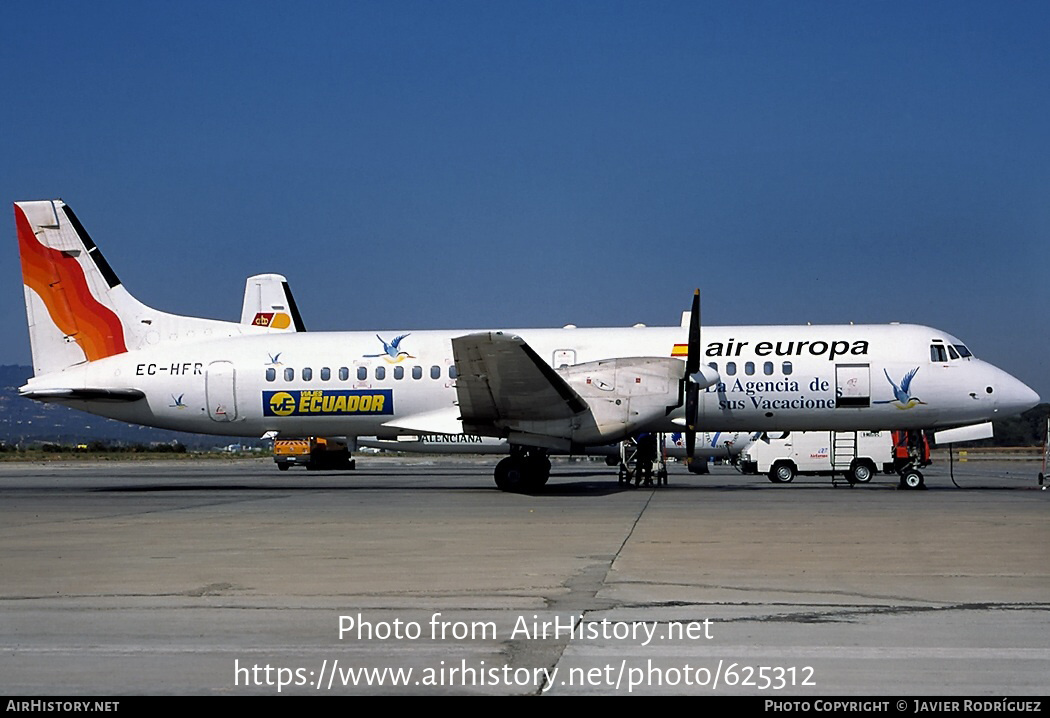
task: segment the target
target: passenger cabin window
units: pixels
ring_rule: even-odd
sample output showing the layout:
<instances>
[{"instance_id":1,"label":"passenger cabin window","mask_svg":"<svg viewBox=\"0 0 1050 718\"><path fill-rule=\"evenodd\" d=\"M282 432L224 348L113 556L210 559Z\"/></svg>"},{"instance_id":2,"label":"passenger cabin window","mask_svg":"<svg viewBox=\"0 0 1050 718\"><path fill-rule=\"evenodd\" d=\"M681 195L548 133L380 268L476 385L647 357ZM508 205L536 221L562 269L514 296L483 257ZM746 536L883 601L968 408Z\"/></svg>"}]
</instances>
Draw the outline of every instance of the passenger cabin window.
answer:
<instances>
[{"instance_id":1,"label":"passenger cabin window","mask_svg":"<svg viewBox=\"0 0 1050 718\"><path fill-rule=\"evenodd\" d=\"M322 381L329 381L331 377L331 370L327 367L323 367L320 372L320 377Z\"/></svg>"},{"instance_id":2,"label":"passenger cabin window","mask_svg":"<svg viewBox=\"0 0 1050 718\"><path fill-rule=\"evenodd\" d=\"M930 351L931 361L937 363L942 363L947 361L947 354L943 345L937 344L932 344L930 347Z\"/></svg>"},{"instance_id":3,"label":"passenger cabin window","mask_svg":"<svg viewBox=\"0 0 1050 718\"><path fill-rule=\"evenodd\" d=\"M745 362L745 374L749 376L754 375L755 371L755 366L754 362Z\"/></svg>"},{"instance_id":4,"label":"passenger cabin window","mask_svg":"<svg viewBox=\"0 0 1050 718\"><path fill-rule=\"evenodd\" d=\"M276 370L273 368L268 368L266 371L266 381L271 382L276 381Z\"/></svg>"},{"instance_id":5,"label":"passenger cabin window","mask_svg":"<svg viewBox=\"0 0 1050 718\"><path fill-rule=\"evenodd\" d=\"M340 367L338 374L340 381L347 381L349 377L349 369L346 367Z\"/></svg>"},{"instance_id":6,"label":"passenger cabin window","mask_svg":"<svg viewBox=\"0 0 1050 718\"><path fill-rule=\"evenodd\" d=\"M774 367L772 362L767 361L763 365L763 373L768 376L772 375L774 371Z\"/></svg>"},{"instance_id":7,"label":"passenger cabin window","mask_svg":"<svg viewBox=\"0 0 1050 718\"><path fill-rule=\"evenodd\" d=\"M394 379L396 380L400 380L404 378L404 367L400 366L396 366L393 371Z\"/></svg>"},{"instance_id":8,"label":"passenger cabin window","mask_svg":"<svg viewBox=\"0 0 1050 718\"><path fill-rule=\"evenodd\" d=\"M785 376L793 374L793 364L789 361L784 361L782 367L782 371Z\"/></svg>"},{"instance_id":9,"label":"passenger cabin window","mask_svg":"<svg viewBox=\"0 0 1050 718\"><path fill-rule=\"evenodd\" d=\"M430 373L431 379L435 380L439 379L441 375L441 371L439 366L435 365L431 367Z\"/></svg>"},{"instance_id":10,"label":"passenger cabin window","mask_svg":"<svg viewBox=\"0 0 1050 718\"><path fill-rule=\"evenodd\" d=\"M422 379L422 366L413 366L412 371L412 379L417 380Z\"/></svg>"},{"instance_id":11,"label":"passenger cabin window","mask_svg":"<svg viewBox=\"0 0 1050 718\"><path fill-rule=\"evenodd\" d=\"M450 365L448 368L448 375L450 379L457 379L457 371L455 365Z\"/></svg>"},{"instance_id":12,"label":"passenger cabin window","mask_svg":"<svg viewBox=\"0 0 1050 718\"><path fill-rule=\"evenodd\" d=\"M303 381L310 381L312 378L312 368L302 368L302 377Z\"/></svg>"},{"instance_id":13,"label":"passenger cabin window","mask_svg":"<svg viewBox=\"0 0 1050 718\"><path fill-rule=\"evenodd\" d=\"M735 376L737 368L735 362L727 362L726 367L726 374L729 376Z\"/></svg>"},{"instance_id":14,"label":"passenger cabin window","mask_svg":"<svg viewBox=\"0 0 1050 718\"><path fill-rule=\"evenodd\" d=\"M378 380L384 380L386 372L385 371L385 367L381 366L377 366L375 370L375 378Z\"/></svg>"},{"instance_id":15,"label":"passenger cabin window","mask_svg":"<svg viewBox=\"0 0 1050 718\"><path fill-rule=\"evenodd\" d=\"M357 379L362 381L367 379L367 367L362 366L357 368Z\"/></svg>"},{"instance_id":16,"label":"passenger cabin window","mask_svg":"<svg viewBox=\"0 0 1050 718\"><path fill-rule=\"evenodd\" d=\"M290 368L286 368L284 371L284 380L290 382L294 380L294 369Z\"/></svg>"}]
</instances>

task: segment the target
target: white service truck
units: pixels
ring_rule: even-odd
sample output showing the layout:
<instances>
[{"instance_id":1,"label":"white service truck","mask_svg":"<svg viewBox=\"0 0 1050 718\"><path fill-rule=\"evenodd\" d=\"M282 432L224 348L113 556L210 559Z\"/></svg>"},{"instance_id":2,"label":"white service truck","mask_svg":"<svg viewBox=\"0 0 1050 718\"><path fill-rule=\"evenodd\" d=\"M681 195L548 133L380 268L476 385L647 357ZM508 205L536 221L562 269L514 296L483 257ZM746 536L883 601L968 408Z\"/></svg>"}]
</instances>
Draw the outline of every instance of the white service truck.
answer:
<instances>
[{"instance_id":1,"label":"white service truck","mask_svg":"<svg viewBox=\"0 0 1050 718\"><path fill-rule=\"evenodd\" d=\"M792 481L796 475L842 475L851 483L867 483L878 471L895 472L893 431L863 432L796 431L787 433L778 438L770 438L766 433L751 443L741 454L740 465L744 474L768 474L770 482L783 483Z\"/></svg>"}]
</instances>

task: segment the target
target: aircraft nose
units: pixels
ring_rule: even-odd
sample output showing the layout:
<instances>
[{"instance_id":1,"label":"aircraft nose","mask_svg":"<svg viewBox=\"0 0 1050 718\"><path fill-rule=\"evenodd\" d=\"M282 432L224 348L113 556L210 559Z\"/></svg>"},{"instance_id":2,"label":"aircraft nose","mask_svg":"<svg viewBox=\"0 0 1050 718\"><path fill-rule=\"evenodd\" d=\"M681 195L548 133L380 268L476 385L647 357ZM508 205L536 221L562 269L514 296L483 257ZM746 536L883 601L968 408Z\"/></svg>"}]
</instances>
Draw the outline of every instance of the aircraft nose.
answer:
<instances>
[{"instance_id":1,"label":"aircraft nose","mask_svg":"<svg viewBox=\"0 0 1050 718\"><path fill-rule=\"evenodd\" d=\"M1019 380L1007 374L995 387L997 413L1004 415L1019 414L1037 405L1040 401L1040 397L1035 391Z\"/></svg>"}]
</instances>

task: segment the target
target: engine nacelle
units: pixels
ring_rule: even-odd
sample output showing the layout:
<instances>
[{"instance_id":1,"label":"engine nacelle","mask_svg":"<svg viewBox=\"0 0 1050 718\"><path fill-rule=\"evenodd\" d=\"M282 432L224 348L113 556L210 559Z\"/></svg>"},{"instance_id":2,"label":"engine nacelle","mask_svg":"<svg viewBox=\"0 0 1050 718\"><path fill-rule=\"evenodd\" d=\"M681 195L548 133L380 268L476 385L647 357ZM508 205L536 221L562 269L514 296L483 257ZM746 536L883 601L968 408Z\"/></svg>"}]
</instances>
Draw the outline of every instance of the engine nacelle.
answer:
<instances>
[{"instance_id":1,"label":"engine nacelle","mask_svg":"<svg viewBox=\"0 0 1050 718\"><path fill-rule=\"evenodd\" d=\"M636 433L655 421L662 419L682 402L681 382L684 364L679 360L668 358L644 357L611 359L564 367L556 370L587 403L589 411L572 431L572 441L577 444L601 444L615 442Z\"/></svg>"}]
</instances>

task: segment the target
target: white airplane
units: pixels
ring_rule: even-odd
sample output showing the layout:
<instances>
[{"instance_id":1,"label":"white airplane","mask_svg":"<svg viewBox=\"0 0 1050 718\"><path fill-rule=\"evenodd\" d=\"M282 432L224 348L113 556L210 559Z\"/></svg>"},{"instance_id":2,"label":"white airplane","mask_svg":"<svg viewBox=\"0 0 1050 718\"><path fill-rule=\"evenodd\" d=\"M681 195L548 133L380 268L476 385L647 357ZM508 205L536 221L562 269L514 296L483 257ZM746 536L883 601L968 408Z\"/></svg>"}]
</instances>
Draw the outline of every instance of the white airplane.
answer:
<instances>
[{"instance_id":1,"label":"white airplane","mask_svg":"<svg viewBox=\"0 0 1050 718\"><path fill-rule=\"evenodd\" d=\"M960 426L1018 413L1039 402L1035 392L1002 370L975 358L960 340L940 330L918 325L735 326L706 328L701 341L698 296L678 327L528 329L482 332L435 330L406 331L304 332L291 307L268 295L274 316L250 324L171 315L143 305L126 290L70 208L59 199L14 204L35 375L19 391L23 397L53 402L135 424L219 435L360 436L403 434L474 434L508 439L513 453L495 466L496 485L505 490L531 490L543 485L549 476L548 452L614 443L642 432L685 432L688 456L693 454L696 430L740 431L813 430L859 431Z\"/></svg>"}]
</instances>

